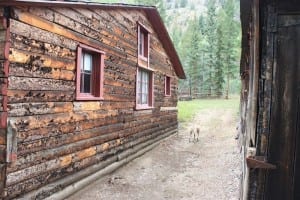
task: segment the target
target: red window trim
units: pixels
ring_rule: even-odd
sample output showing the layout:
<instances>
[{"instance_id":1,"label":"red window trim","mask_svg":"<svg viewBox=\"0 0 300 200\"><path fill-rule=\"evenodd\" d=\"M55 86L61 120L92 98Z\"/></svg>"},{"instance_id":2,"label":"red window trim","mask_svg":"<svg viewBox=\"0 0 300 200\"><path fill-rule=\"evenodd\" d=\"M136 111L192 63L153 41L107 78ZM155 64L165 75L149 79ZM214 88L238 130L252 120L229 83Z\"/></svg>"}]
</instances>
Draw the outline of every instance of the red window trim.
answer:
<instances>
[{"instance_id":1,"label":"red window trim","mask_svg":"<svg viewBox=\"0 0 300 200\"><path fill-rule=\"evenodd\" d=\"M104 73L104 58L105 52L83 44L79 44L77 48L77 52L76 73L76 100L103 100L103 93ZM81 64L82 50L89 52L94 55L99 55L99 59L96 59L96 64L93 64L93 67L96 74L98 74L100 77L95 78L95 74L92 76L93 86L92 91L93 89L94 94L82 93L80 91L80 86ZM94 67L96 66L94 65L98 66L100 67Z\"/></svg>"},{"instance_id":2,"label":"red window trim","mask_svg":"<svg viewBox=\"0 0 300 200\"><path fill-rule=\"evenodd\" d=\"M136 78L136 105L135 109L137 110L141 110L152 109L154 108L154 72L151 68L150 71L148 68L142 67L137 67ZM149 76L150 74L151 76L149 79L149 103L148 105L142 104L138 104L138 76L139 70L140 68L149 72Z\"/></svg>"},{"instance_id":3,"label":"red window trim","mask_svg":"<svg viewBox=\"0 0 300 200\"><path fill-rule=\"evenodd\" d=\"M165 76L165 95L166 97L170 97L171 95L171 77L169 76Z\"/></svg>"},{"instance_id":4,"label":"red window trim","mask_svg":"<svg viewBox=\"0 0 300 200\"><path fill-rule=\"evenodd\" d=\"M138 44L138 53L137 51L138 60L143 60L141 61L147 62L147 67L149 67L150 61L149 63L150 53L150 33L151 33L148 28L147 28L142 24L139 22L137 22L138 30L137 38ZM140 32L142 31L147 34L147 48L146 46L147 50L147 56L141 55L140 52Z\"/></svg>"}]
</instances>

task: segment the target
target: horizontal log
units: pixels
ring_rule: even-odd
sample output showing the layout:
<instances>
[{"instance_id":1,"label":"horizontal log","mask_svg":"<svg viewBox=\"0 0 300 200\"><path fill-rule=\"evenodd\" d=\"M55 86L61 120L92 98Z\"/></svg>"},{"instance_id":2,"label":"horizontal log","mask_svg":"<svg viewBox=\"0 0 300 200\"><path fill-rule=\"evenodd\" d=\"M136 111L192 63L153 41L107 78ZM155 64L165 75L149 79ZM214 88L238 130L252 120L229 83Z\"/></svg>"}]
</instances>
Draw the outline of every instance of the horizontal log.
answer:
<instances>
[{"instance_id":1,"label":"horizontal log","mask_svg":"<svg viewBox=\"0 0 300 200\"><path fill-rule=\"evenodd\" d=\"M51 57L56 57L64 59L74 60L76 57L76 51L65 48L55 44L49 43L51 40L44 42L19 35L15 34L11 34L11 48L18 49L24 51L26 51L39 54L47 55Z\"/></svg>"},{"instance_id":2,"label":"horizontal log","mask_svg":"<svg viewBox=\"0 0 300 200\"><path fill-rule=\"evenodd\" d=\"M116 133L111 133L109 134L102 135L95 137L91 138L66 145L51 149L48 149L41 151L29 154L23 157L18 157L18 159L16 163L15 164L14 169L15 171L17 166L17 170L23 169L40 163L45 162L45 160L49 160L66 155L88 148L110 141L114 140L118 138L118 134ZM97 133L98 129L94 129L94 134L99 134L101 133ZM91 133L91 129L89 132Z\"/></svg>"},{"instance_id":3,"label":"horizontal log","mask_svg":"<svg viewBox=\"0 0 300 200\"><path fill-rule=\"evenodd\" d=\"M16 127L18 131L26 131L43 127L55 125L59 125L63 123L71 122L75 122L85 120L102 119L106 117L113 116L117 116L119 111L115 110L101 110L99 111L91 111L81 112L71 113L73 112L65 113L60 113L44 115L29 116L19 117L10 117L11 124L15 126Z\"/></svg>"},{"instance_id":4,"label":"horizontal log","mask_svg":"<svg viewBox=\"0 0 300 200\"><path fill-rule=\"evenodd\" d=\"M71 60L59 58L52 57L45 55L35 53L31 53L27 51L23 51L15 49L12 49L9 58L10 62L12 62L24 64L28 64L28 67L34 67L32 66L39 67L41 71L42 70L48 71L50 69L46 68L48 67L56 69L71 70L75 70L76 68L75 60Z\"/></svg>"},{"instance_id":5,"label":"horizontal log","mask_svg":"<svg viewBox=\"0 0 300 200\"><path fill-rule=\"evenodd\" d=\"M41 91L42 90L37 91L29 90L8 90L7 94L8 96L8 101L11 103L33 102L58 102L56 101L62 102L73 101L75 98L75 91L51 91L47 90Z\"/></svg>"},{"instance_id":6,"label":"horizontal log","mask_svg":"<svg viewBox=\"0 0 300 200\"><path fill-rule=\"evenodd\" d=\"M47 90L66 91L75 91L75 82L71 81L58 80L52 79L32 78L24 77L20 77L10 76L8 80L9 80L9 84L8 89L11 90L33 90L37 91L38 90Z\"/></svg>"},{"instance_id":7,"label":"horizontal log","mask_svg":"<svg viewBox=\"0 0 300 200\"><path fill-rule=\"evenodd\" d=\"M52 170L59 167L60 165L60 164L59 160L51 160L46 162L21 170L20 170L16 172L10 173L7 175L6 182L7 186L9 186L30 178L34 176L42 173L46 173L48 170Z\"/></svg>"},{"instance_id":8,"label":"horizontal log","mask_svg":"<svg viewBox=\"0 0 300 200\"><path fill-rule=\"evenodd\" d=\"M46 44L50 44L60 46L64 48L69 49L75 51L77 47L77 42L67 38L48 31L30 25L16 20L14 19L10 19L11 32L14 34L38 41L40 41Z\"/></svg>"},{"instance_id":9,"label":"horizontal log","mask_svg":"<svg viewBox=\"0 0 300 200\"><path fill-rule=\"evenodd\" d=\"M116 38L118 37L113 37L113 34L106 33L107 27L106 25L106 29L101 28L100 29L98 25L94 26L92 24L88 25L83 24L70 18L55 12L51 13L54 17L54 22L61 25L61 26L66 27L75 31L81 34L85 34L87 36L91 38L99 41L106 45L125 53L129 57L135 58L136 54L136 45L133 45L126 43L122 37ZM44 11L39 17L46 19L50 21L52 20L47 17L48 16L44 16ZM36 11L32 11L33 15L38 15ZM65 9L65 10L66 14L68 14L68 10Z\"/></svg>"},{"instance_id":10,"label":"horizontal log","mask_svg":"<svg viewBox=\"0 0 300 200\"><path fill-rule=\"evenodd\" d=\"M122 79L115 80L118 78L116 77L112 77L108 75L105 74L104 83L104 88L107 87L117 87L121 88L120 87L128 89L134 89L136 85L136 83L132 81L120 80Z\"/></svg>"},{"instance_id":11,"label":"horizontal log","mask_svg":"<svg viewBox=\"0 0 300 200\"><path fill-rule=\"evenodd\" d=\"M107 135L108 139L111 136L106 134L113 134L118 135L117 132L123 129L123 124L110 124L112 125L108 125L87 130L85 130L80 132L76 130L67 134L59 135L52 137L43 138L38 140L31 141L24 143L19 143L18 150L19 154L19 157L23 156L29 153L32 153L44 150L51 148L56 148L73 144L80 141L85 140L92 138L96 138L101 135ZM44 155L43 155L44 159L49 159Z\"/></svg>"},{"instance_id":12,"label":"horizontal log","mask_svg":"<svg viewBox=\"0 0 300 200\"><path fill-rule=\"evenodd\" d=\"M91 138L98 136L94 134L110 134L114 133L115 137L124 137L129 135L133 135L139 132L146 130L151 131L153 128L160 127L159 129L163 128L166 126L155 124L156 123L167 124L174 124L173 116L167 123L167 116L162 119L164 120L158 119L154 122L152 119L150 123L146 123L147 119L143 124L138 120L133 123L125 124L123 125L122 123L118 126L113 125L103 126L99 128L88 130L81 132L76 132L76 135L72 134L66 135L61 135L57 138L53 138L53 142L51 138L46 138L42 140L39 140L22 144L22 149L18 150L21 156L24 153L38 150L45 149L49 149L48 145L53 147L64 144L68 143L72 145L78 141ZM18 164L15 164L23 167L26 166L26 162L19 162L23 158L19 158ZM103 138L109 141L110 135L106 135L108 136ZM47 158L47 155L41 154L43 158ZM37 162L38 158L39 157L35 157L34 161ZM94 138L94 143L98 139ZM86 145L87 142L83 143ZM27 164L29 163L31 162L27 162Z\"/></svg>"},{"instance_id":13,"label":"horizontal log","mask_svg":"<svg viewBox=\"0 0 300 200\"><path fill-rule=\"evenodd\" d=\"M126 89L124 88L122 89L117 87L113 87L105 86L104 89L104 94L105 92L106 96L113 95L118 95L123 96L130 97L134 99L135 99L136 92L134 88L130 89Z\"/></svg>"},{"instance_id":14,"label":"horizontal log","mask_svg":"<svg viewBox=\"0 0 300 200\"><path fill-rule=\"evenodd\" d=\"M18 133L18 141L20 144L23 143L28 143L33 142L36 140L40 140L44 138L56 137L59 136L63 137L64 134L73 133L77 133L78 135L81 131L91 129L102 126L107 126L112 124L121 123L122 119L119 117L106 117L102 119L89 120L85 120L76 122L69 122L58 125L60 126L54 125L37 129L30 130L21 132Z\"/></svg>"},{"instance_id":15,"label":"horizontal log","mask_svg":"<svg viewBox=\"0 0 300 200\"><path fill-rule=\"evenodd\" d=\"M10 72L9 72L11 76L20 76L25 77L42 78L51 79L64 80L71 81L75 80L75 75L74 71L65 70L61 69L54 68L38 65L29 64L11 63L10 66Z\"/></svg>"},{"instance_id":16,"label":"horizontal log","mask_svg":"<svg viewBox=\"0 0 300 200\"><path fill-rule=\"evenodd\" d=\"M107 30L111 32L121 34L125 40L126 39L130 44L129 40L131 43L135 43L134 45L135 47L137 43L136 32L136 22L132 23L126 23L127 21L122 19L117 21L110 15L104 15L104 13L102 10L101 14L98 13L93 10L84 9L78 8L73 9L75 10L86 17L90 19L95 19L99 21L103 26L103 29ZM117 11L113 13L117 16L120 16L121 9ZM110 10L106 10L107 13ZM108 16L109 18L106 17Z\"/></svg>"},{"instance_id":17,"label":"horizontal log","mask_svg":"<svg viewBox=\"0 0 300 200\"><path fill-rule=\"evenodd\" d=\"M62 113L72 112L73 110L73 104L70 102L46 102L44 103L22 103L12 104L8 104L9 111L8 113L10 117L24 116L37 115L45 114Z\"/></svg>"},{"instance_id":18,"label":"horizontal log","mask_svg":"<svg viewBox=\"0 0 300 200\"><path fill-rule=\"evenodd\" d=\"M134 134L138 132L156 127L158 125L148 124L150 123L144 124L140 124L138 127L133 124L126 126L126 124L121 123L119 124L113 124L91 129L90 130L78 131L77 126L73 133L72 132L65 134L60 134L54 137L49 137L23 143L19 143L18 151L20 157L26 154L35 152L51 148L56 148L56 147L74 143L79 141L95 137L98 137L99 134L103 135L108 134L115 134L121 137L125 137L123 136L129 134Z\"/></svg>"},{"instance_id":19,"label":"horizontal log","mask_svg":"<svg viewBox=\"0 0 300 200\"><path fill-rule=\"evenodd\" d=\"M72 177L72 173L76 172L80 170L80 164L84 163L84 159L83 162L78 162L76 163L72 166L66 166L66 167L51 171L47 171L47 172L36 177L31 178L17 184L7 187L7 191L9 195L10 198L13 198L20 195L20 194L24 194L47 184L55 181L67 176L69 180L70 177ZM36 199L43 199L45 198L54 192L60 191L61 187L66 187L65 182L63 182L64 184L57 185L54 187L50 187L51 188L53 188L49 191L44 191L40 193L33 195L35 200ZM100 165L104 167L112 163L117 161L117 157L108 160L104 160L106 157L107 152L96 156L91 160L99 162L102 161ZM73 181L69 181L69 184L73 183ZM48 184L48 190L50 186ZM24 199L28 199L27 197Z\"/></svg>"},{"instance_id":20,"label":"horizontal log","mask_svg":"<svg viewBox=\"0 0 300 200\"><path fill-rule=\"evenodd\" d=\"M93 12L86 9L75 9L57 8L53 8L52 10L71 19L72 19L78 23L82 24L107 37L108 39L116 41L122 41L126 42L124 46L127 48L134 46L135 48L137 44L136 40L136 36L132 35L128 38L123 37L121 33L125 32L126 34L123 35L127 35L131 33L125 30L128 30L126 29L120 29L121 21L117 23L113 24L113 29L109 28L113 22L107 23L103 19L102 17L98 16ZM32 13L36 13L35 11L31 11Z\"/></svg>"}]
</instances>

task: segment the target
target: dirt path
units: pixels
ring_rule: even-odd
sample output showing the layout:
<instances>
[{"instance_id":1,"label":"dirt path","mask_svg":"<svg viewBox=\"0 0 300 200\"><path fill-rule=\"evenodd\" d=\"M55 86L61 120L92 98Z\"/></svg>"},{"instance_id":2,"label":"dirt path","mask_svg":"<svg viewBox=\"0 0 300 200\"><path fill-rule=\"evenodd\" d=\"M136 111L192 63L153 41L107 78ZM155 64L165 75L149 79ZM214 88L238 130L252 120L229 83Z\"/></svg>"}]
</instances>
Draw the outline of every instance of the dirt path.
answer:
<instances>
[{"instance_id":1,"label":"dirt path","mask_svg":"<svg viewBox=\"0 0 300 200\"><path fill-rule=\"evenodd\" d=\"M236 113L230 110L205 110L200 112L191 123L180 124L180 129L178 134L164 141L156 148L118 170L111 175L97 181L68 199L71 200L91 200L100 199L123 200L160 200L164 199L173 200L234 200L238 199L240 166L238 149L234 138L236 133L235 126L235 119ZM201 131L200 133L199 142L189 142L189 129L192 127L200 127Z\"/></svg>"}]
</instances>

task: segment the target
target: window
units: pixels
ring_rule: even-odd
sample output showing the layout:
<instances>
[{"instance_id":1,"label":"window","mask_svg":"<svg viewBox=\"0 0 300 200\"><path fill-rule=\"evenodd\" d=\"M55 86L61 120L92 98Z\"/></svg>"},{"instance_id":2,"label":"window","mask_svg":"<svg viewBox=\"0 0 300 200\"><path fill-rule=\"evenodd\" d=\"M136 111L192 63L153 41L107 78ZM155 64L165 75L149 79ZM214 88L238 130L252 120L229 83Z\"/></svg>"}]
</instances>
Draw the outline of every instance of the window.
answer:
<instances>
[{"instance_id":1,"label":"window","mask_svg":"<svg viewBox=\"0 0 300 200\"><path fill-rule=\"evenodd\" d=\"M97 49L87 46L83 45L79 45L77 51L77 68L76 91L76 100L99 100L103 99L103 84L104 62L104 55L105 53Z\"/></svg>"},{"instance_id":2,"label":"window","mask_svg":"<svg viewBox=\"0 0 300 200\"><path fill-rule=\"evenodd\" d=\"M148 109L153 107L153 85L154 81L153 79L154 75L153 72L154 70L149 67L150 61L149 57L150 41L150 33L148 29L144 26L141 23L137 22L138 30L137 40L138 44L138 56L137 60L138 64L137 71L136 92L136 109Z\"/></svg>"},{"instance_id":3,"label":"window","mask_svg":"<svg viewBox=\"0 0 300 200\"><path fill-rule=\"evenodd\" d=\"M171 96L171 78L169 76L165 76L165 96Z\"/></svg>"},{"instance_id":4,"label":"window","mask_svg":"<svg viewBox=\"0 0 300 200\"><path fill-rule=\"evenodd\" d=\"M153 72L142 68L138 68L137 77L137 95L136 99L137 103L137 109L144 109L151 108L153 105Z\"/></svg>"},{"instance_id":5,"label":"window","mask_svg":"<svg viewBox=\"0 0 300 200\"><path fill-rule=\"evenodd\" d=\"M139 58L141 58L145 60L148 60L149 54L149 42L150 36L148 31L143 26L139 24L138 27L138 52Z\"/></svg>"}]
</instances>

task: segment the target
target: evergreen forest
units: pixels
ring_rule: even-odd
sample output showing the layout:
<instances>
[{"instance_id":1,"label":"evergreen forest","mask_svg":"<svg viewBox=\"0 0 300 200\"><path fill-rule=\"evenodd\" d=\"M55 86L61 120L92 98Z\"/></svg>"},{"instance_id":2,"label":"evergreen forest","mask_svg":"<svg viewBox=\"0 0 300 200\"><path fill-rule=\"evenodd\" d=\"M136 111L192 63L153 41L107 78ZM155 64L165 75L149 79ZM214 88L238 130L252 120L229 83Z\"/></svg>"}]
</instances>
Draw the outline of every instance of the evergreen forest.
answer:
<instances>
[{"instance_id":1,"label":"evergreen forest","mask_svg":"<svg viewBox=\"0 0 300 200\"><path fill-rule=\"evenodd\" d=\"M238 94L240 90L239 67L241 31L239 13L239 0L107 0L105 1L97 0L103 3L119 3L143 5L156 6L167 28L184 68L187 78L179 81L179 94L187 96L191 95L196 98L210 97L227 98L232 94Z\"/></svg>"}]
</instances>

